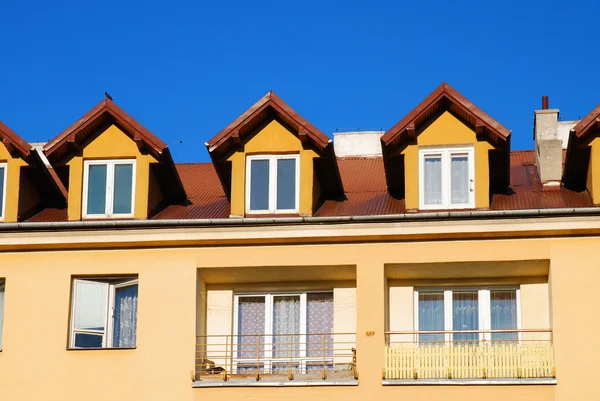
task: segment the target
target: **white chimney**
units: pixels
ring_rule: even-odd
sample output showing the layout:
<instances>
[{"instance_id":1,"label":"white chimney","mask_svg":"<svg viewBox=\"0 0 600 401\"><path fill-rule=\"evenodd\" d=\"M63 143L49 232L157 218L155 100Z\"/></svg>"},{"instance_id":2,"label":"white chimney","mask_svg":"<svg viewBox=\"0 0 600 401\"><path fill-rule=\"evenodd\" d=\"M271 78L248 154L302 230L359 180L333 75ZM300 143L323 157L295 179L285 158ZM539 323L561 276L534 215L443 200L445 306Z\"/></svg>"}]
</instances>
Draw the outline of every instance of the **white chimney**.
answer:
<instances>
[{"instance_id":1,"label":"white chimney","mask_svg":"<svg viewBox=\"0 0 600 401\"><path fill-rule=\"evenodd\" d=\"M342 132L334 133L334 149L337 157L382 157L382 151L380 138L386 132L382 131L357 131L355 132Z\"/></svg>"},{"instance_id":2,"label":"white chimney","mask_svg":"<svg viewBox=\"0 0 600 401\"><path fill-rule=\"evenodd\" d=\"M534 124L536 159L536 163L539 176L543 186L543 190L558 189L560 188L562 177L562 152L563 140L559 137L558 126L558 121L559 109L548 109L548 96L542 97L542 110L536 110L534 116Z\"/></svg>"}]
</instances>

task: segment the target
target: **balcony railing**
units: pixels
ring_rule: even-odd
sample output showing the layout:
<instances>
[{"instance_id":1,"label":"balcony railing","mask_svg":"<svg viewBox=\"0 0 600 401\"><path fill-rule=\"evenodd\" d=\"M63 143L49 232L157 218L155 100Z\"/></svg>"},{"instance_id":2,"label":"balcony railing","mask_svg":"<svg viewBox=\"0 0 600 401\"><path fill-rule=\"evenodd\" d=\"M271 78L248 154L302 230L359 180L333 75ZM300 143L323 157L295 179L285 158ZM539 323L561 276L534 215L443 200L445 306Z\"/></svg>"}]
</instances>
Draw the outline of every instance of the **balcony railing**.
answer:
<instances>
[{"instance_id":1,"label":"balcony railing","mask_svg":"<svg viewBox=\"0 0 600 401\"><path fill-rule=\"evenodd\" d=\"M471 330L469 331L421 331L387 332L385 345L386 365L383 371L383 379L490 379L555 378L554 354L551 330L491 330L485 331Z\"/></svg>"},{"instance_id":2,"label":"balcony railing","mask_svg":"<svg viewBox=\"0 0 600 401\"><path fill-rule=\"evenodd\" d=\"M279 380L307 380L316 379L320 380L348 378L357 378L356 365L355 333L313 333L303 334L267 335L263 334L249 335L213 335L197 336L195 380L215 380L250 379L261 380L265 378Z\"/></svg>"}]
</instances>

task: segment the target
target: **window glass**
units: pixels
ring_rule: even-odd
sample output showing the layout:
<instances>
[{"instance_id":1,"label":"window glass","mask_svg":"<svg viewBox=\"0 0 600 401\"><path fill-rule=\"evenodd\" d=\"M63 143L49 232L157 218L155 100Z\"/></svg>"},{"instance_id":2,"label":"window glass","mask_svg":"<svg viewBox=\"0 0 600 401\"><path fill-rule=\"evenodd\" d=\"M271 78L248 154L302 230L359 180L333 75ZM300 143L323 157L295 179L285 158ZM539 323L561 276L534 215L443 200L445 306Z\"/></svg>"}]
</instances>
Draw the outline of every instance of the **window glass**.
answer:
<instances>
[{"instance_id":1,"label":"window glass","mask_svg":"<svg viewBox=\"0 0 600 401\"><path fill-rule=\"evenodd\" d=\"M292 356L297 357L299 349L299 335L285 335L288 334L295 334L300 333L300 295L294 295L292 296L273 296L273 356L276 358L288 358Z\"/></svg>"},{"instance_id":2,"label":"window glass","mask_svg":"<svg viewBox=\"0 0 600 401\"><path fill-rule=\"evenodd\" d=\"M498 330L517 329L517 315L516 290L490 290L491 322L491 330ZM492 340L517 340L517 333L492 333Z\"/></svg>"},{"instance_id":3,"label":"window glass","mask_svg":"<svg viewBox=\"0 0 600 401\"><path fill-rule=\"evenodd\" d=\"M74 346L78 348L101 348L103 345L103 334L78 333L75 333L75 337Z\"/></svg>"},{"instance_id":4,"label":"window glass","mask_svg":"<svg viewBox=\"0 0 600 401\"><path fill-rule=\"evenodd\" d=\"M106 193L107 171L107 165L89 165L88 182L87 205L87 214L91 214L104 215L106 212Z\"/></svg>"},{"instance_id":5,"label":"window glass","mask_svg":"<svg viewBox=\"0 0 600 401\"><path fill-rule=\"evenodd\" d=\"M444 330L444 294L442 290L438 292L419 292L418 297L419 331L425 331ZM419 341L444 341L444 334L440 333L441 334L419 334Z\"/></svg>"},{"instance_id":6,"label":"window glass","mask_svg":"<svg viewBox=\"0 0 600 401\"><path fill-rule=\"evenodd\" d=\"M113 214L130 214L132 211L132 206L133 164L116 164L114 167L114 186L113 209Z\"/></svg>"},{"instance_id":7,"label":"window glass","mask_svg":"<svg viewBox=\"0 0 600 401\"><path fill-rule=\"evenodd\" d=\"M5 169L4 167L0 167L0 217L3 217L4 205L4 185L5 173Z\"/></svg>"},{"instance_id":8,"label":"window glass","mask_svg":"<svg viewBox=\"0 0 600 401\"><path fill-rule=\"evenodd\" d=\"M330 292L326 293L308 293L307 296L307 356L323 356L323 346L324 344L327 356L333 356L333 338L331 334L333 330L334 313L333 308L333 293Z\"/></svg>"},{"instance_id":9,"label":"window glass","mask_svg":"<svg viewBox=\"0 0 600 401\"><path fill-rule=\"evenodd\" d=\"M453 291L452 296L453 330L479 330L479 310L478 291ZM454 341L474 341L479 339L479 333L469 333L459 334L455 333L453 337Z\"/></svg>"},{"instance_id":10,"label":"window glass","mask_svg":"<svg viewBox=\"0 0 600 401\"><path fill-rule=\"evenodd\" d=\"M2 336L3 324L4 304L5 285L5 281L4 279L0 279L0 349L2 349Z\"/></svg>"},{"instance_id":11,"label":"window glass","mask_svg":"<svg viewBox=\"0 0 600 401\"><path fill-rule=\"evenodd\" d=\"M269 160L251 160L250 205L250 210L269 210Z\"/></svg>"},{"instance_id":12,"label":"window glass","mask_svg":"<svg viewBox=\"0 0 600 401\"><path fill-rule=\"evenodd\" d=\"M129 285L115 288L114 323L114 330L113 347L136 347L137 313L138 289L138 284Z\"/></svg>"},{"instance_id":13,"label":"window glass","mask_svg":"<svg viewBox=\"0 0 600 401\"><path fill-rule=\"evenodd\" d=\"M240 297L238 305L238 358L245 358L256 359L258 355L258 342L260 337L261 347L262 351L264 348L265 337L261 335L265 333L266 304L264 295L254 297Z\"/></svg>"},{"instance_id":14,"label":"window glass","mask_svg":"<svg viewBox=\"0 0 600 401\"><path fill-rule=\"evenodd\" d=\"M106 319L108 292L108 284L99 282L80 280L75 280L75 301L74 328L77 330L84 330L105 331Z\"/></svg>"},{"instance_id":15,"label":"window glass","mask_svg":"<svg viewBox=\"0 0 600 401\"><path fill-rule=\"evenodd\" d=\"M277 159L277 209L282 210L295 209L296 207L295 203L296 199L296 159Z\"/></svg>"},{"instance_id":16,"label":"window glass","mask_svg":"<svg viewBox=\"0 0 600 401\"><path fill-rule=\"evenodd\" d=\"M434 156L426 156L424 159L424 205L438 205L442 203L442 162L441 156L436 155Z\"/></svg>"},{"instance_id":17,"label":"window glass","mask_svg":"<svg viewBox=\"0 0 600 401\"><path fill-rule=\"evenodd\" d=\"M469 204L469 163L467 155L452 155L451 160L451 204Z\"/></svg>"}]
</instances>

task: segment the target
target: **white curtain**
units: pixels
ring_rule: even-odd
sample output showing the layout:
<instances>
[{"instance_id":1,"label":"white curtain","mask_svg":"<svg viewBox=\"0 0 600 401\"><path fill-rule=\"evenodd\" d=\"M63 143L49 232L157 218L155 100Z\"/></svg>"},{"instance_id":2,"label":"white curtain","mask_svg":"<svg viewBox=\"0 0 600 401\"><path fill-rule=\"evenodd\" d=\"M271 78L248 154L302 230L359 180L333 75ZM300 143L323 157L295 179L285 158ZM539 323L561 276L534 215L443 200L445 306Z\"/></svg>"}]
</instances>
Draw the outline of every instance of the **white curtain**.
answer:
<instances>
[{"instance_id":1,"label":"white curtain","mask_svg":"<svg viewBox=\"0 0 600 401\"><path fill-rule=\"evenodd\" d=\"M115 288L115 304L114 327L114 332L113 347L136 347L137 316L138 290L138 284Z\"/></svg>"},{"instance_id":2,"label":"white curtain","mask_svg":"<svg viewBox=\"0 0 600 401\"><path fill-rule=\"evenodd\" d=\"M5 284L4 280L0 280L0 349L2 349L2 334L3 322L4 306L4 302Z\"/></svg>"},{"instance_id":3,"label":"white curtain","mask_svg":"<svg viewBox=\"0 0 600 401\"><path fill-rule=\"evenodd\" d=\"M429 156L424 158L424 205L438 205L442 203L442 179L441 156Z\"/></svg>"},{"instance_id":4,"label":"white curtain","mask_svg":"<svg viewBox=\"0 0 600 401\"><path fill-rule=\"evenodd\" d=\"M418 306L419 320L419 325L418 330L423 331L444 330L444 294L443 290L438 292L419 292L419 302ZM419 341L423 342L434 341L444 341L444 334L419 334Z\"/></svg>"},{"instance_id":5,"label":"white curtain","mask_svg":"<svg viewBox=\"0 0 600 401\"><path fill-rule=\"evenodd\" d=\"M273 301L273 358L283 358L292 356L299 356L300 313L300 296L274 296Z\"/></svg>"},{"instance_id":6,"label":"white curtain","mask_svg":"<svg viewBox=\"0 0 600 401\"><path fill-rule=\"evenodd\" d=\"M260 349L264 349L265 318L266 312L264 296L255 296L251 297L240 297L238 307L238 357L243 358L254 359L258 358L258 340L261 344ZM265 354L261 353L261 357Z\"/></svg>"},{"instance_id":7,"label":"white curtain","mask_svg":"<svg viewBox=\"0 0 600 401\"><path fill-rule=\"evenodd\" d=\"M333 293L308 293L307 298L307 356L318 357L329 356L333 356L333 339L332 335L333 329Z\"/></svg>"},{"instance_id":8,"label":"white curtain","mask_svg":"<svg viewBox=\"0 0 600 401\"><path fill-rule=\"evenodd\" d=\"M451 204L465 204L469 203L469 181L468 156L464 155L460 156L456 155L451 157Z\"/></svg>"},{"instance_id":9,"label":"white curtain","mask_svg":"<svg viewBox=\"0 0 600 401\"><path fill-rule=\"evenodd\" d=\"M517 315L516 294L516 290L492 290L490 293L491 319L491 330L512 329L517 329ZM512 333L492 333L492 340L517 340L517 332Z\"/></svg>"},{"instance_id":10,"label":"white curtain","mask_svg":"<svg viewBox=\"0 0 600 401\"><path fill-rule=\"evenodd\" d=\"M478 291L466 291L464 292L453 292L452 296L453 298L453 330L479 330L479 312ZM453 341L476 341L479 337L479 333L471 333L459 334L455 333L453 336Z\"/></svg>"}]
</instances>

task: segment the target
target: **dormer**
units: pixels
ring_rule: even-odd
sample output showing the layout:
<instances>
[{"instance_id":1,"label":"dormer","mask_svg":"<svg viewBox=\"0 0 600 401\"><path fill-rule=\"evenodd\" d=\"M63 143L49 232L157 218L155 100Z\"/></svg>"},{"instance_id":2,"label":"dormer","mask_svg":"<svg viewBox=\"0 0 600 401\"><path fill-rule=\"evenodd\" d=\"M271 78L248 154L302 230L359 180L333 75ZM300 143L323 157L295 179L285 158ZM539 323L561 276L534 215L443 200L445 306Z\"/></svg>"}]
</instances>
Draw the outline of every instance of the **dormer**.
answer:
<instances>
[{"instance_id":1,"label":"dormer","mask_svg":"<svg viewBox=\"0 0 600 401\"><path fill-rule=\"evenodd\" d=\"M6 223L23 221L45 207L59 207L64 206L66 200L44 164L40 155L36 150L2 122L0 122L0 222Z\"/></svg>"},{"instance_id":2,"label":"dormer","mask_svg":"<svg viewBox=\"0 0 600 401\"><path fill-rule=\"evenodd\" d=\"M231 202L231 217L274 215L272 216L310 216L324 200L343 197L343 190L331 139L304 119L274 93L270 92L262 98L206 144L225 192Z\"/></svg>"},{"instance_id":3,"label":"dormer","mask_svg":"<svg viewBox=\"0 0 600 401\"><path fill-rule=\"evenodd\" d=\"M510 131L482 111L447 84L443 83L414 109L381 137L388 190L394 197L404 198L407 210L488 209L492 193L505 193L510 183Z\"/></svg>"},{"instance_id":4,"label":"dormer","mask_svg":"<svg viewBox=\"0 0 600 401\"><path fill-rule=\"evenodd\" d=\"M186 194L174 164L167 145L127 114L108 97L97 105L74 124L44 146L45 155L57 171L58 175L68 190L68 217L69 221L99 219L146 219L166 205L185 202Z\"/></svg>"}]
</instances>

